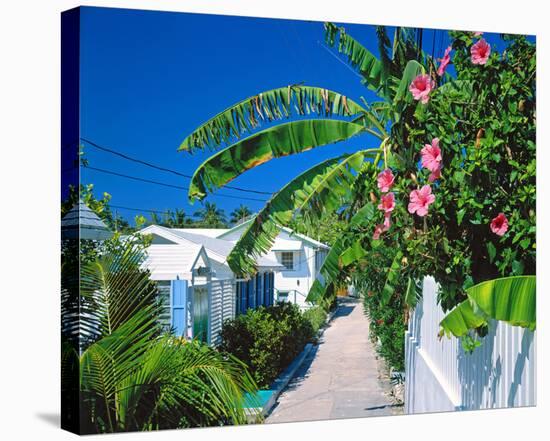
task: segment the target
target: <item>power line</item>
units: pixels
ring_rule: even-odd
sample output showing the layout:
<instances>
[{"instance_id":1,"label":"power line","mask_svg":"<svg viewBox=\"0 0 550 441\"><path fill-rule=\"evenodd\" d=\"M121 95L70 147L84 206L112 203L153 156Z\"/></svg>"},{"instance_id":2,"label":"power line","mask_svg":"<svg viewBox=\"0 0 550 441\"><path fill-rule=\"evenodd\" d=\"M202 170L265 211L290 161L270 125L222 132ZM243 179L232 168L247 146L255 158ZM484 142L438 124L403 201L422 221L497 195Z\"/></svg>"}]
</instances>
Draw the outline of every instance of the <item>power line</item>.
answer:
<instances>
[{"instance_id":1,"label":"power line","mask_svg":"<svg viewBox=\"0 0 550 441\"><path fill-rule=\"evenodd\" d=\"M137 181L144 182L161 186L189 191L188 187L181 186L147 179L135 176L128 175L110 170L95 167L87 165L81 167L86 168L103 173ZM267 200L262 199L239 196L216 194L209 196L216 197L221 197L233 199L246 200L264 202Z\"/></svg>"},{"instance_id":2,"label":"power line","mask_svg":"<svg viewBox=\"0 0 550 441\"><path fill-rule=\"evenodd\" d=\"M109 203L109 207L115 208L123 210L133 211L143 213L152 213L165 215L168 214L176 214L174 210L170 209L169 209L162 211L157 209L139 208L116 205L114 205ZM190 214L186 212L185 211L185 216L188 217L198 217L198 216Z\"/></svg>"},{"instance_id":3,"label":"power line","mask_svg":"<svg viewBox=\"0 0 550 441\"><path fill-rule=\"evenodd\" d=\"M96 143L85 138L81 138L81 140L90 145L98 149L118 156L130 161L142 164L155 169L162 171L168 172L180 176L187 178L192 178L192 176L190 175L183 174L177 171L160 166L151 163L137 158L132 157L123 153L100 145Z\"/></svg>"},{"instance_id":4,"label":"power line","mask_svg":"<svg viewBox=\"0 0 550 441\"><path fill-rule=\"evenodd\" d=\"M192 179L191 175L184 174L172 169L157 165L147 161L134 157L113 149L98 144L92 141L85 138L81 138L81 140L90 145L98 149L108 153L116 155L130 161L137 163L165 172L190 179ZM233 186L224 186L226 188L238 191L258 194L262 194L271 196L273 193L262 191L249 189Z\"/></svg>"},{"instance_id":5,"label":"power line","mask_svg":"<svg viewBox=\"0 0 550 441\"><path fill-rule=\"evenodd\" d=\"M338 61L342 64L355 75L364 81L364 77L355 70L352 68L338 56L331 51L328 47L324 45L318 40L317 43Z\"/></svg>"}]
</instances>

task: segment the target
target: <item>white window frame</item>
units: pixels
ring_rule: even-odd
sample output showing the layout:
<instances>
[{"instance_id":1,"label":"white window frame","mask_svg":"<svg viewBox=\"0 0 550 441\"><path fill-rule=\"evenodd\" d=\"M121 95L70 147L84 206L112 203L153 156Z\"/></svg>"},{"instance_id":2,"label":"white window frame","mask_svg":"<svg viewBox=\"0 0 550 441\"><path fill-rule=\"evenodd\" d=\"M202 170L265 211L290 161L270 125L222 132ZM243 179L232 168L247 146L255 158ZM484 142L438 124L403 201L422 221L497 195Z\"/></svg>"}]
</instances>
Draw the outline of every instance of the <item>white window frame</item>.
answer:
<instances>
[{"instance_id":1,"label":"white window frame","mask_svg":"<svg viewBox=\"0 0 550 441\"><path fill-rule=\"evenodd\" d=\"M294 271L296 270L295 259L295 255L294 251L281 251L281 264L285 267L285 271ZM285 256L286 254L288 258L289 253L290 254L292 261L292 266L290 267L285 264Z\"/></svg>"}]
</instances>

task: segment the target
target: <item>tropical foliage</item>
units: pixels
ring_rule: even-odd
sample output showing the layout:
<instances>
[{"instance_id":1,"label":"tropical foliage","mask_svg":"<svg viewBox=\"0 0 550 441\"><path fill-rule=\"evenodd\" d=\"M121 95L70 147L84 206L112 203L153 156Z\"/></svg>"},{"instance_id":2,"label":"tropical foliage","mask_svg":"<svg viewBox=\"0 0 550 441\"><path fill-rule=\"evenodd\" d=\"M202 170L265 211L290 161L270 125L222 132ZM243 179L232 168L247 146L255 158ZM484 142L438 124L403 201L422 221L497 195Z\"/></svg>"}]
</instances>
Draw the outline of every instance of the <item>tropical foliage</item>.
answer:
<instances>
[{"instance_id":1,"label":"tropical foliage","mask_svg":"<svg viewBox=\"0 0 550 441\"><path fill-rule=\"evenodd\" d=\"M319 306L314 306L308 309L303 312L303 316L311 325L314 337L318 333L325 324L327 320L327 315L328 317L327 311L323 308Z\"/></svg>"},{"instance_id":2,"label":"tropical foliage","mask_svg":"<svg viewBox=\"0 0 550 441\"><path fill-rule=\"evenodd\" d=\"M226 228L226 218L224 210L217 207L215 203L209 202L205 202L202 208L196 211L194 215L199 218L197 219L196 226L207 228Z\"/></svg>"},{"instance_id":3,"label":"tropical foliage","mask_svg":"<svg viewBox=\"0 0 550 441\"><path fill-rule=\"evenodd\" d=\"M123 240L117 236L101 245L102 250L95 258L83 260L80 275L80 298L81 312L78 318L81 339L79 363L80 393L80 428L83 433L114 432L246 423L243 401L245 394L255 392L256 386L243 364L232 356L196 342L184 341L163 332L159 321L160 309L157 286L150 279L148 271L143 268L144 250L148 243L138 236L131 236ZM71 363L65 369L68 375Z\"/></svg>"},{"instance_id":4,"label":"tropical foliage","mask_svg":"<svg viewBox=\"0 0 550 441\"><path fill-rule=\"evenodd\" d=\"M515 276L485 281L466 290L468 298L452 310L441 322L441 334L453 335L459 337L466 335L472 329L487 326L489 319L504 321L510 324L524 327L534 330L536 326L536 276Z\"/></svg>"},{"instance_id":5,"label":"tropical foliage","mask_svg":"<svg viewBox=\"0 0 550 441\"><path fill-rule=\"evenodd\" d=\"M84 203L96 214L100 217L111 230L122 232L129 232L131 229L129 222L117 213L114 213L110 205L111 195L105 191L100 198L94 197L94 184L81 184L78 186L69 185L69 194L65 200L61 203L61 218L80 201Z\"/></svg>"},{"instance_id":6,"label":"tropical foliage","mask_svg":"<svg viewBox=\"0 0 550 441\"><path fill-rule=\"evenodd\" d=\"M268 307L261 307L257 309L249 309L246 313L224 323L221 335L223 339L219 349L235 356L246 364L258 385L262 388L268 388L271 383L291 362L302 350L307 342L314 338L314 330L311 322L300 311L296 305L285 302Z\"/></svg>"},{"instance_id":7,"label":"tropical foliage","mask_svg":"<svg viewBox=\"0 0 550 441\"><path fill-rule=\"evenodd\" d=\"M252 211L245 205L241 204L230 213L230 223L235 225L243 222L247 220L249 220L247 219L253 215Z\"/></svg>"},{"instance_id":8,"label":"tropical foliage","mask_svg":"<svg viewBox=\"0 0 550 441\"><path fill-rule=\"evenodd\" d=\"M199 148L222 149L197 168L189 195L191 199L204 197L253 167L275 158L370 133L381 140L377 147L326 161L303 173L275 194L249 225L227 261L236 273L244 275L255 272L252 258L269 250L280 227L290 225L298 219L314 221L331 214L346 222L309 293L308 300L327 305L334 294L334 286L351 280L377 300L366 301L367 311L374 320L395 324L396 333L406 322L408 308L414 305L419 295L418 282L426 275L433 275L441 286L439 300L446 311L467 300L467 290L475 284L500 277L535 274L535 46L522 36L502 35L503 53L490 46L481 35L468 32L450 32L451 45L442 54L426 54L422 49L422 31L397 28L391 40L384 27L377 28L379 55L375 55L338 26L329 23L325 25L327 45L334 46L362 77L364 85L379 95L379 101L360 104L331 91L303 86L288 86L289 93L281 99L283 88L269 97L269 109L281 108L268 118L256 105L262 94L246 99L208 121L184 141L181 148L192 151ZM369 282L371 274L364 271L370 261L379 262L380 278ZM374 317L390 304L399 310L393 317ZM316 96L310 113L303 97ZM254 131L266 122L275 122L269 128ZM276 124L281 118L295 118L283 124ZM302 118L312 113L314 119ZM498 283L496 288L510 287Z\"/></svg>"}]
</instances>

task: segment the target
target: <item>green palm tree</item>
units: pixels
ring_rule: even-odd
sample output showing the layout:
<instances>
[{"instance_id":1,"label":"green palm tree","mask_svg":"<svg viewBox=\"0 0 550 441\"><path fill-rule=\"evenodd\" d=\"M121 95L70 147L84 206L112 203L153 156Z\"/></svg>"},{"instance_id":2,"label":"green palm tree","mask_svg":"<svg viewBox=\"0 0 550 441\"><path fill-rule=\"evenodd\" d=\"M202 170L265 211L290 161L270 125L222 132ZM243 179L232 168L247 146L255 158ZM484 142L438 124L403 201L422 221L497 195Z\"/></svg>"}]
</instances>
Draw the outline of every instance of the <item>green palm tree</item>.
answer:
<instances>
[{"instance_id":1,"label":"green palm tree","mask_svg":"<svg viewBox=\"0 0 550 441\"><path fill-rule=\"evenodd\" d=\"M245 221L253 214L251 210L246 206L242 203L240 206L233 210L230 214L230 223L235 224L241 223Z\"/></svg>"},{"instance_id":2,"label":"green palm tree","mask_svg":"<svg viewBox=\"0 0 550 441\"><path fill-rule=\"evenodd\" d=\"M377 139L376 145L351 154L346 153L322 162L298 176L273 195L248 226L228 258L228 264L235 273L243 276L255 273L255 258L271 248L281 226L288 226L297 215L317 220L326 213L334 213L348 207L348 220L365 205L365 201L358 197L363 180L375 178L380 161L392 147L388 142L388 128L406 130L399 126L399 116L404 107L413 104L408 87L415 76L433 67L431 58L418 49L422 32L397 28L392 48L384 28L377 28L381 57L377 57L339 27L327 22L325 26L327 44L331 46L337 44L339 52L346 56L349 63L360 72L364 84L379 95L381 101L368 104L364 99L361 104L337 92L318 87L291 85L263 92L248 98L228 108L203 124L183 140L179 150L192 152L208 148L220 150L200 165L194 174L189 191L190 200L202 199L246 171L270 160L364 135L367 146ZM324 282L315 286L316 298L325 293L339 272L335 250L342 248L336 244L321 271L324 275ZM284 120L290 120L261 130L264 124Z\"/></svg>"},{"instance_id":3,"label":"green palm tree","mask_svg":"<svg viewBox=\"0 0 550 441\"><path fill-rule=\"evenodd\" d=\"M175 209L175 211L168 210L165 216L164 221L164 225L170 228L183 228L191 226L193 223L192 219L181 209Z\"/></svg>"},{"instance_id":4,"label":"green palm tree","mask_svg":"<svg viewBox=\"0 0 550 441\"><path fill-rule=\"evenodd\" d=\"M143 247L132 237L124 242L118 242L107 247L109 252L97 259L84 265L81 271L81 302L89 307L80 318L81 332L90 343L81 349L80 364L81 432L88 433L164 429L183 427L246 423L246 416L243 407L245 393L253 393L257 388L242 362L197 342L188 342L163 333L159 321L159 307L156 284L150 280L148 271L143 269Z\"/></svg>"},{"instance_id":5,"label":"green palm tree","mask_svg":"<svg viewBox=\"0 0 550 441\"><path fill-rule=\"evenodd\" d=\"M198 217L197 224L202 227L213 228L224 228L226 225L226 218L224 210L217 207L215 203L205 202L202 208L195 212L194 216Z\"/></svg>"}]
</instances>

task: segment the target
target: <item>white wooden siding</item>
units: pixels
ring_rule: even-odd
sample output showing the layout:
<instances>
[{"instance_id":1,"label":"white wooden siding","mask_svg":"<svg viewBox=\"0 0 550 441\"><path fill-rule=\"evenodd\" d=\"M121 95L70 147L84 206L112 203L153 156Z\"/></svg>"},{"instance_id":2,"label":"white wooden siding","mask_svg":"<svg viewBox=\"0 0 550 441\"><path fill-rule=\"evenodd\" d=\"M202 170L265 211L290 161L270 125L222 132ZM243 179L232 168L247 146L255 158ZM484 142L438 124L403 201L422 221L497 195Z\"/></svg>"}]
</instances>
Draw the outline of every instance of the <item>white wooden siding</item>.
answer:
<instances>
[{"instance_id":1,"label":"white wooden siding","mask_svg":"<svg viewBox=\"0 0 550 441\"><path fill-rule=\"evenodd\" d=\"M235 295L235 283L234 279L226 279L224 280L212 280L211 285L210 324L210 343L215 346L219 345L221 341L220 333L222 328L223 323L226 319L235 318L235 304L236 300Z\"/></svg>"},{"instance_id":2,"label":"white wooden siding","mask_svg":"<svg viewBox=\"0 0 550 441\"><path fill-rule=\"evenodd\" d=\"M405 412L414 413L526 406L534 406L536 402L536 332L494 321L490 322L490 331L482 341L482 345L471 354L464 352L458 338L438 338L439 324L445 314L437 302L437 285L432 277L424 278L423 297L412 314L405 337L406 372L405 379Z\"/></svg>"}]
</instances>

